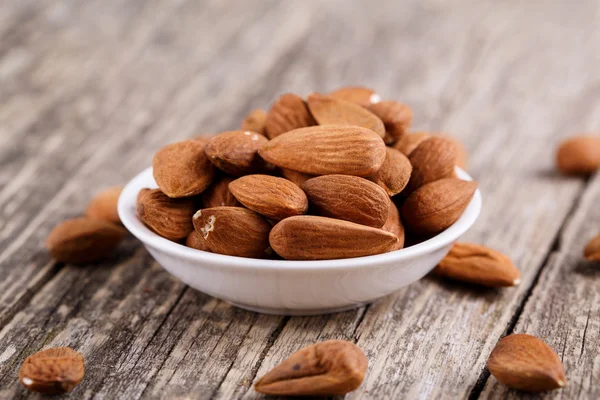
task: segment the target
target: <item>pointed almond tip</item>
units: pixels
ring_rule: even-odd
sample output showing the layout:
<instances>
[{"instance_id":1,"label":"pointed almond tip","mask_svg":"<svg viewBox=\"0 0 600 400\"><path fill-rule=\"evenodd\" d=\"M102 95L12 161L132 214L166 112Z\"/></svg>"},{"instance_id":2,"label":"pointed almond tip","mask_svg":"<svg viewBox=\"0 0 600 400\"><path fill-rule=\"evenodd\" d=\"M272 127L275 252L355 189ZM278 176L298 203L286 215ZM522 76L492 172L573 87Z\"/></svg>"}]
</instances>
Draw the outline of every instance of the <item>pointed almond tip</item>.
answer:
<instances>
[{"instance_id":1,"label":"pointed almond tip","mask_svg":"<svg viewBox=\"0 0 600 400\"><path fill-rule=\"evenodd\" d=\"M566 386L567 384L567 382L562 380L563 379L558 379L557 382L558 386L561 387L561 388Z\"/></svg>"},{"instance_id":2,"label":"pointed almond tip","mask_svg":"<svg viewBox=\"0 0 600 400\"><path fill-rule=\"evenodd\" d=\"M521 283L521 279L519 278L515 279L513 282L513 286L516 286L520 284Z\"/></svg>"}]
</instances>

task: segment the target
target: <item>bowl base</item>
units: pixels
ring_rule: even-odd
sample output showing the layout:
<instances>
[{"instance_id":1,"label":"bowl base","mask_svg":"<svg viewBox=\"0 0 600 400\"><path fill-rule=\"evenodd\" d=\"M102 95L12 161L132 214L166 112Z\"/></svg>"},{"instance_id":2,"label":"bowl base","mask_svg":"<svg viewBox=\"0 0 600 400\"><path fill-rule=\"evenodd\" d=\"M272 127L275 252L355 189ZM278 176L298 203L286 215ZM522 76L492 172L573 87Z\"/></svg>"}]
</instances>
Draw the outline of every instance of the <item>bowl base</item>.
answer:
<instances>
[{"instance_id":1,"label":"bowl base","mask_svg":"<svg viewBox=\"0 0 600 400\"><path fill-rule=\"evenodd\" d=\"M236 307L249 311L266 314L292 316L310 316L342 312L352 310L363 306L370 303L367 302L363 303L357 303L340 307L328 308L302 309L274 308L257 307L233 302L227 302Z\"/></svg>"}]
</instances>

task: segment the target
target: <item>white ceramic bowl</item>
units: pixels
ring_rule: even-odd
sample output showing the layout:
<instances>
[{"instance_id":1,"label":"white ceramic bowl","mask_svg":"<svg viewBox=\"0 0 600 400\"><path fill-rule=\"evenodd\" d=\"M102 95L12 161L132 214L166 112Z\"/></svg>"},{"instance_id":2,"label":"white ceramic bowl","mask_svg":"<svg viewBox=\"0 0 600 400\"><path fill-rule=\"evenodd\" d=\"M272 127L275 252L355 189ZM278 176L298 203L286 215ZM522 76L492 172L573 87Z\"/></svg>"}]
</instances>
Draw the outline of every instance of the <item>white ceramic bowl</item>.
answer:
<instances>
[{"instance_id":1,"label":"white ceramic bowl","mask_svg":"<svg viewBox=\"0 0 600 400\"><path fill-rule=\"evenodd\" d=\"M155 259L169 272L191 287L245 309L264 313L292 315L310 315L336 312L351 309L385 296L421 278L432 270L447 253L454 242L474 224L480 212L482 200L478 189L462 217L454 224L433 238L405 249L378 255L347 259L316 261L292 261L253 259L216 254L192 249L165 239L150 231L138 218L136 208L136 198L141 188L157 188L152 175L152 168L147 168L126 185L119 200L118 210L121 219L126 228L143 243ZM471 179L464 171L456 169L458 176L463 179Z\"/></svg>"}]
</instances>

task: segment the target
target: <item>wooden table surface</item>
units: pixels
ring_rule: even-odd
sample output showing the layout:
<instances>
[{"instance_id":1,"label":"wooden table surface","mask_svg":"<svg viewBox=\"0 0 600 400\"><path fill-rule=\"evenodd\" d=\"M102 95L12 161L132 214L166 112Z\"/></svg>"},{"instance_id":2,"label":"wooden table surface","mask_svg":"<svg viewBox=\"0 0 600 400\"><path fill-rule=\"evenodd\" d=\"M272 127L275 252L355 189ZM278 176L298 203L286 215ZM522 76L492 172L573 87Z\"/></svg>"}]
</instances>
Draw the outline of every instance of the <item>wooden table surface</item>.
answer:
<instances>
[{"instance_id":1,"label":"wooden table surface","mask_svg":"<svg viewBox=\"0 0 600 400\"><path fill-rule=\"evenodd\" d=\"M300 347L333 337L354 341L365 350L370 363L365 382L348 399L527 398L499 384L484 367L491 349L504 334L525 332L543 338L562 357L569 385L542 398L600 398L600 265L582 262L581 248L600 231L600 175L588 179L560 177L553 168L554 145L568 134L600 130L600 9L596 1L407 1L370 2L350 1L40 0L5 0L0 7L0 332L0 399L33 397L17 381L18 368L26 356L48 346L69 345L86 357L86 377L68 399L200 398L243 399L263 398L251 388L253 381ZM509 255L522 272L522 283L513 289L487 290L428 277L373 304L353 311L320 317L267 316L244 311L189 288L165 272L133 238L102 265L79 267L54 263L42 246L47 234L60 220L81 214L89 198L103 187L124 183L151 163L152 154L164 144L199 134L235 129L246 112L255 107L266 108L282 92L329 91L345 84L362 84L376 88L383 97L403 101L414 109L416 130L444 131L463 139L471 153L469 170L479 182L485 200L482 216L464 239L488 245Z\"/></svg>"}]
</instances>

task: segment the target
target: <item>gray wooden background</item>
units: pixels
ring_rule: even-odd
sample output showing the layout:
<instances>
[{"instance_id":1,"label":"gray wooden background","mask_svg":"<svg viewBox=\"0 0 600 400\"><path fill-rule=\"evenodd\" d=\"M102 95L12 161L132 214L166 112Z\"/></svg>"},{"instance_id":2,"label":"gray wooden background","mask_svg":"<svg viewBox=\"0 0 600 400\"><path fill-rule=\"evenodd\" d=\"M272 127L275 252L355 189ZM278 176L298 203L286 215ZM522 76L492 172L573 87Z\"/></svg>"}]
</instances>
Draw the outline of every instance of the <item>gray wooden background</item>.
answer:
<instances>
[{"instance_id":1,"label":"gray wooden background","mask_svg":"<svg viewBox=\"0 0 600 400\"><path fill-rule=\"evenodd\" d=\"M250 388L254 380L300 347L333 337L356 341L368 355L370 366L363 385L347 399L533 398L502 387L485 369L486 358L500 337L513 331L541 336L563 358L569 386L542 398L600 398L600 266L580 261L582 246L600 231L600 176L566 179L553 171L554 144L571 133L600 130L600 7L596 1L368 1L6 0L0 3L0 347L0 399L32 398L16 380L22 359L46 346L69 345L86 357L86 378L68 397L74 399L200 398L262 398ZM520 286L503 290L485 290L428 277L370 306L346 313L308 318L268 316L242 311L188 288L165 272L133 238L116 255L99 266L76 267L54 263L42 248L47 232L61 220L80 214L92 194L106 186L123 183L150 164L152 155L161 145L198 134L235 128L248 109L267 106L283 91L305 94L357 83L375 87L384 98L400 100L414 107L416 129L444 131L462 138L471 153L469 170L480 183L484 199L483 215L464 239L488 245L508 254L524 275Z\"/></svg>"}]
</instances>

